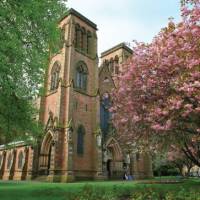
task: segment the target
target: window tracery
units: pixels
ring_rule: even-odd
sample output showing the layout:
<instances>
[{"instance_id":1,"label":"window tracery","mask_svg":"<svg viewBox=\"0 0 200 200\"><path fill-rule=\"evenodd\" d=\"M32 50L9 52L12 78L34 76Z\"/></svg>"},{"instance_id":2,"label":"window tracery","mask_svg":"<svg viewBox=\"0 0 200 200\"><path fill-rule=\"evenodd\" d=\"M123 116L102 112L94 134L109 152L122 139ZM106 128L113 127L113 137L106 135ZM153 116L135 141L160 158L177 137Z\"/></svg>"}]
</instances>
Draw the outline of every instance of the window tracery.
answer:
<instances>
[{"instance_id":1,"label":"window tracery","mask_svg":"<svg viewBox=\"0 0 200 200\"><path fill-rule=\"evenodd\" d=\"M114 68L114 72L115 74L119 74L119 58L116 54L114 61L114 66L115 64Z\"/></svg>"},{"instance_id":2,"label":"window tracery","mask_svg":"<svg viewBox=\"0 0 200 200\"><path fill-rule=\"evenodd\" d=\"M18 169L22 169L24 164L24 155L22 151L21 150L18 156Z\"/></svg>"},{"instance_id":3,"label":"window tracery","mask_svg":"<svg viewBox=\"0 0 200 200\"><path fill-rule=\"evenodd\" d=\"M108 134L110 124L111 114L109 110L110 106L111 108L111 103L110 98L108 93L106 93L101 97L100 106L100 124L103 135L106 136L107 132Z\"/></svg>"},{"instance_id":4,"label":"window tracery","mask_svg":"<svg viewBox=\"0 0 200 200\"><path fill-rule=\"evenodd\" d=\"M114 61L112 57L110 60L109 69L112 74L114 71Z\"/></svg>"},{"instance_id":5,"label":"window tracery","mask_svg":"<svg viewBox=\"0 0 200 200\"><path fill-rule=\"evenodd\" d=\"M75 48L79 48L80 42L80 26L81 25L77 24L75 26Z\"/></svg>"},{"instance_id":6,"label":"window tracery","mask_svg":"<svg viewBox=\"0 0 200 200\"><path fill-rule=\"evenodd\" d=\"M88 31L87 34L87 46L86 50L87 54L91 54L92 49L91 51L92 46L91 48L91 44L92 40L91 42L92 35L90 31Z\"/></svg>"},{"instance_id":7,"label":"window tracery","mask_svg":"<svg viewBox=\"0 0 200 200\"><path fill-rule=\"evenodd\" d=\"M84 141L85 129L83 125L81 125L78 127L77 134L77 154L79 155L83 155L84 153Z\"/></svg>"},{"instance_id":8,"label":"window tracery","mask_svg":"<svg viewBox=\"0 0 200 200\"><path fill-rule=\"evenodd\" d=\"M86 55L91 55L92 51L92 33L88 30L85 29L85 27L81 27L78 23L75 26L75 34L74 38L75 42L75 48L81 52L88 54Z\"/></svg>"},{"instance_id":9,"label":"window tracery","mask_svg":"<svg viewBox=\"0 0 200 200\"><path fill-rule=\"evenodd\" d=\"M10 153L7 159L7 169L10 170L12 165L13 159L13 155L14 154Z\"/></svg>"},{"instance_id":10,"label":"window tracery","mask_svg":"<svg viewBox=\"0 0 200 200\"><path fill-rule=\"evenodd\" d=\"M50 90L54 90L58 88L59 82L59 76L60 70L60 66L58 62L55 62L52 68L51 73L51 81Z\"/></svg>"},{"instance_id":11,"label":"window tracery","mask_svg":"<svg viewBox=\"0 0 200 200\"><path fill-rule=\"evenodd\" d=\"M75 80L76 78L75 84L76 82L75 86L78 90L79 89L86 91L87 87L87 78L88 72L86 64L83 62L79 62L76 68L76 75Z\"/></svg>"},{"instance_id":12,"label":"window tracery","mask_svg":"<svg viewBox=\"0 0 200 200\"><path fill-rule=\"evenodd\" d=\"M80 47L82 51L86 51L86 45L87 41L85 40L87 40L86 31L84 27L82 27L81 31L81 35L80 46L82 47Z\"/></svg>"}]
</instances>

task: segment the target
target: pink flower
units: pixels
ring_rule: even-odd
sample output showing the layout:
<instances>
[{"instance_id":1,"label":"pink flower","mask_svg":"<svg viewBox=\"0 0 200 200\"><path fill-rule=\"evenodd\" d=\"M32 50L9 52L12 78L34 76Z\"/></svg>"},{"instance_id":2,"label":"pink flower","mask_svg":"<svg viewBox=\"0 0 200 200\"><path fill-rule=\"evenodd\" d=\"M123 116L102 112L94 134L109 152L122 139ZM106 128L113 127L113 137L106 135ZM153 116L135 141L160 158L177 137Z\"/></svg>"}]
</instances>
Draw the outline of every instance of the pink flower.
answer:
<instances>
[{"instance_id":1,"label":"pink flower","mask_svg":"<svg viewBox=\"0 0 200 200\"><path fill-rule=\"evenodd\" d=\"M138 122L140 120L139 116L135 115L134 115L132 119L133 122Z\"/></svg>"},{"instance_id":2,"label":"pink flower","mask_svg":"<svg viewBox=\"0 0 200 200\"><path fill-rule=\"evenodd\" d=\"M123 118L119 121L122 123L125 123L129 120L127 118Z\"/></svg>"},{"instance_id":3,"label":"pink flower","mask_svg":"<svg viewBox=\"0 0 200 200\"><path fill-rule=\"evenodd\" d=\"M200 128L199 128L195 130L198 131L196 132L200 133Z\"/></svg>"},{"instance_id":4,"label":"pink flower","mask_svg":"<svg viewBox=\"0 0 200 200\"><path fill-rule=\"evenodd\" d=\"M193 105L191 104L188 104L184 105L184 109L185 108L189 110L192 110Z\"/></svg>"}]
</instances>

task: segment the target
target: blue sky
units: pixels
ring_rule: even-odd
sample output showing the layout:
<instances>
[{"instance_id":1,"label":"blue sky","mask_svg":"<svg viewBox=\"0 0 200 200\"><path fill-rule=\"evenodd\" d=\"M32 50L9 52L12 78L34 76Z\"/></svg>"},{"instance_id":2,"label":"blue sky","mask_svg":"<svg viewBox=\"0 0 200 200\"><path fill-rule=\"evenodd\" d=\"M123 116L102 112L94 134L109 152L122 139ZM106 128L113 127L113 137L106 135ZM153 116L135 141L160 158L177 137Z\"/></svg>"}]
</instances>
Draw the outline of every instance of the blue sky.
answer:
<instances>
[{"instance_id":1,"label":"blue sky","mask_svg":"<svg viewBox=\"0 0 200 200\"><path fill-rule=\"evenodd\" d=\"M121 42L131 42L132 40L136 40L146 42L150 42L153 38L161 29L167 25L169 17L173 17L176 22L180 21L180 9L179 0L68 0L68 7L71 8L72 7L98 25L98 49L99 53L110 48L115 45Z\"/></svg>"}]
</instances>

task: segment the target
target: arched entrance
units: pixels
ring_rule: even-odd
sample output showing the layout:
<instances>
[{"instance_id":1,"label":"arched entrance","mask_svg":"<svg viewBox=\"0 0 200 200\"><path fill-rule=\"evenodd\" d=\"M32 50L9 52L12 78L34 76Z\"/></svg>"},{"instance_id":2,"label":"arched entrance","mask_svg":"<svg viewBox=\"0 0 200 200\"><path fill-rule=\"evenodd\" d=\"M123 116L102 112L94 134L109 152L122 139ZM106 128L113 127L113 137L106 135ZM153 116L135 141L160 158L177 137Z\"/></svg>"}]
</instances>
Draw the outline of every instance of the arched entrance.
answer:
<instances>
[{"instance_id":1,"label":"arched entrance","mask_svg":"<svg viewBox=\"0 0 200 200\"><path fill-rule=\"evenodd\" d=\"M106 167L108 175L108 178L111 178L112 176L112 159L108 159L106 163Z\"/></svg>"},{"instance_id":2,"label":"arched entrance","mask_svg":"<svg viewBox=\"0 0 200 200\"><path fill-rule=\"evenodd\" d=\"M48 132L45 136L42 143L41 148L40 154L39 165L40 175L49 175L50 173L51 168L52 170L53 156L52 147L54 143L53 142L53 134L50 132Z\"/></svg>"},{"instance_id":3,"label":"arched entrance","mask_svg":"<svg viewBox=\"0 0 200 200\"><path fill-rule=\"evenodd\" d=\"M110 138L106 143L107 154L106 157L106 167L107 175L109 179L121 179L123 176L123 157L121 149L118 143L114 138Z\"/></svg>"}]
</instances>

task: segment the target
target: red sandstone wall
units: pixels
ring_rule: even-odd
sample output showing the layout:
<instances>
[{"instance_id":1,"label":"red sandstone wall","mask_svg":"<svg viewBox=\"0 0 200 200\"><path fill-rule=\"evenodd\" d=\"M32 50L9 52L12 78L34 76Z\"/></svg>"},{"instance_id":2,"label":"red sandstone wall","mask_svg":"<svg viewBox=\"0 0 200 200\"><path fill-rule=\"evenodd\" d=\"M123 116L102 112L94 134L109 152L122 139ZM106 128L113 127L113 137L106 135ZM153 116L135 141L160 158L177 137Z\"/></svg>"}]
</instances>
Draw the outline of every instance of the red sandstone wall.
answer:
<instances>
[{"instance_id":1,"label":"red sandstone wall","mask_svg":"<svg viewBox=\"0 0 200 200\"><path fill-rule=\"evenodd\" d=\"M1 164L0 162L0 179L7 180L19 180L30 179L32 175L33 149L29 146L19 146L14 148L8 149L4 149L0 150L0 155L3 155L3 159ZM19 156L21 152L23 159L21 159L21 165L19 162Z\"/></svg>"}]
</instances>

